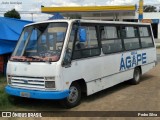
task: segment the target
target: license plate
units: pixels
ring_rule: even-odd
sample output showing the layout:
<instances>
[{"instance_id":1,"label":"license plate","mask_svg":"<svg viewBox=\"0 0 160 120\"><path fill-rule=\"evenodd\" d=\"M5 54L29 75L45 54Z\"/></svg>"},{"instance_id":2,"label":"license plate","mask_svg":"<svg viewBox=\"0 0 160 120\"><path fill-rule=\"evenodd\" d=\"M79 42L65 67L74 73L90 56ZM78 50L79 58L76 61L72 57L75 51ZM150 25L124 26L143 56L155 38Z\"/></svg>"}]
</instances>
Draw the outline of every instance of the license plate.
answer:
<instances>
[{"instance_id":1,"label":"license plate","mask_svg":"<svg viewBox=\"0 0 160 120\"><path fill-rule=\"evenodd\" d=\"M29 98L30 97L30 93L25 92L21 92L20 95L21 97L25 97Z\"/></svg>"}]
</instances>

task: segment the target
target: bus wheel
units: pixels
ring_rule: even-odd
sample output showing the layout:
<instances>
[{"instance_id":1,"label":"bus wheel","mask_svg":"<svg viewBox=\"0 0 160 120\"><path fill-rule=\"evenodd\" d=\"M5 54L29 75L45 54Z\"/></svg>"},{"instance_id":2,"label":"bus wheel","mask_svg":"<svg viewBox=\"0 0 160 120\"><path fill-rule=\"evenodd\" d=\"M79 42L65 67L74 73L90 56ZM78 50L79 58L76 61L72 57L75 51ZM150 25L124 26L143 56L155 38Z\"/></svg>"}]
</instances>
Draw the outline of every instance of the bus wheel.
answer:
<instances>
[{"instance_id":1,"label":"bus wheel","mask_svg":"<svg viewBox=\"0 0 160 120\"><path fill-rule=\"evenodd\" d=\"M131 85L132 84L134 85L139 84L140 80L141 74L140 68L137 67L134 69L133 78L131 81Z\"/></svg>"},{"instance_id":2,"label":"bus wheel","mask_svg":"<svg viewBox=\"0 0 160 120\"><path fill-rule=\"evenodd\" d=\"M69 89L70 90L69 95L69 96L61 101L62 105L66 108L71 108L76 106L80 104L81 98L81 88L78 83L75 83L71 84L71 85Z\"/></svg>"}]
</instances>

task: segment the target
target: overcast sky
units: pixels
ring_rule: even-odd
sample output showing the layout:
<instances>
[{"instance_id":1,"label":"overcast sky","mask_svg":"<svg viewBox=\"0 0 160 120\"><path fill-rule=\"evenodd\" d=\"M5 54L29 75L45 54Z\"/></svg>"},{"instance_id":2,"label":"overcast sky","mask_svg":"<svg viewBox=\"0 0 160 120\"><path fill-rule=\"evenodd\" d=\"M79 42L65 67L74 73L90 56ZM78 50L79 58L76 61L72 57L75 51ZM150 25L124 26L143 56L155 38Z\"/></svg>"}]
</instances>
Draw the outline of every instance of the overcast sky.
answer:
<instances>
[{"instance_id":1,"label":"overcast sky","mask_svg":"<svg viewBox=\"0 0 160 120\"><path fill-rule=\"evenodd\" d=\"M33 16L34 21L39 21L49 19L47 18L51 16L47 14L40 14L41 6L42 5L50 7L51 6L79 6L96 5L129 5L133 5L137 4L138 5L139 0L0 0L0 16L3 16L4 11L6 11L10 10L14 8L18 11L25 12L32 12L34 13ZM144 4L151 5L160 6L160 0L144 0ZM30 14L21 14L22 19L28 20L32 20L32 15Z\"/></svg>"}]
</instances>

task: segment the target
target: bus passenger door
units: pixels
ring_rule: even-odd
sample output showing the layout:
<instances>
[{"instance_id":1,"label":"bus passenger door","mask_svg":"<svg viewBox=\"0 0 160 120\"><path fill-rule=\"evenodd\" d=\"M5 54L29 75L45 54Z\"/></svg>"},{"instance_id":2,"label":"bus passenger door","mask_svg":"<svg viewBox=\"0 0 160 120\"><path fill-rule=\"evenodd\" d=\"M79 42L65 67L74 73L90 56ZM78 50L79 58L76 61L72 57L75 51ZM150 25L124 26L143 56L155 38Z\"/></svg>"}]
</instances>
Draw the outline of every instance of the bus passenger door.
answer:
<instances>
[{"instance_id":1,"label":"bus passenger door","mask_svg":"<svg viewBox=\"0 0 160 120\"><path fill-rule=\"evenodd\" d=\"M90 91L87 91L88 94L91 94L91 91L94 93L95 92L101 90L100 84L97 82L96 84L96 81L101 79L102 75L101 76L102 66L102 58L100 57L101 51L98 40L97 30L96 26L93 24L81 24L81 29L80 29L77 31L82 33L80 34L76 34L74 29L72 29L72 30L69 42L67 47L66 52L63 63L64 64L63 71L63 78L66 84L67 83L69 82L70 84L75 80L84 79L86 83L87 87L93 88L93 90L89 89ZM67 85L63 87L69 87ZM90 83L94 83L95 84L90 84ZM77 35L75 38L75 34ZM86 33L86 36L82 36L85 35ZM96 89L97 87L97 91Z\"/></svg>"}]
</instances>

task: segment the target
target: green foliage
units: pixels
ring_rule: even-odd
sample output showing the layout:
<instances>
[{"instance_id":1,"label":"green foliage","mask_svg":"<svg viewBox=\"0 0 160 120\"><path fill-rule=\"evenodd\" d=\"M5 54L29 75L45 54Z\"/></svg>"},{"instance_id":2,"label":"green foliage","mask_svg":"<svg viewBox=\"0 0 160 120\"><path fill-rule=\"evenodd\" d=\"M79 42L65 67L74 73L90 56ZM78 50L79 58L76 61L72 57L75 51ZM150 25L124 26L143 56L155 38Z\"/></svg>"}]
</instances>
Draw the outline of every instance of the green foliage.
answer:
<instances>
[{"instance_id":1,"label":"green foliage","mask_svg":"<svg viewBox=\"0 0 160 120\"><path fill-rule=\"evenodd\" d=\"M8 95L6 94L4 88L5 90L5 85L7 84L6 81L5 77L1 75L0 76L0 109L2 110L9 107L11 105L8 99Z\"/></svg>"},{"instance_id":2,"label":"green foliage","mask_svg":"<svg viewBox=\"0 0 160 120\"><path fill-rule=\"evenodd\" d=\"M145 5L143 8L144 12L156 12L157 11L155 6L149 5Z\"/></svg>"},{"instance_id":3,"label":"green foliage","mask_svg":"<svg viewBox=\"0 0 160 120\"><path fill-rule=\"evenodd\" d=\"M155 47L159 49L160 49L160 45L159 45L157 46Z\"/></svg>"},{"instance_id":4,"label":"green foliage","mask_svg":"<svg viewBox=\"0 0 160 120\"><path fill-rule=\"evenodd\" d=\"M5 17L14 18L21 19L21 17L19 13L19 12L14 9L12 9L12 10L5 13L4 16Z\"/></svg>"}]
</instances>

